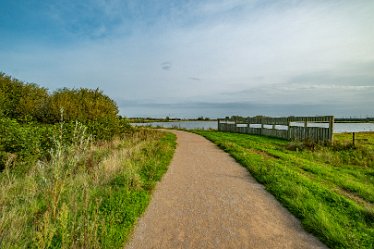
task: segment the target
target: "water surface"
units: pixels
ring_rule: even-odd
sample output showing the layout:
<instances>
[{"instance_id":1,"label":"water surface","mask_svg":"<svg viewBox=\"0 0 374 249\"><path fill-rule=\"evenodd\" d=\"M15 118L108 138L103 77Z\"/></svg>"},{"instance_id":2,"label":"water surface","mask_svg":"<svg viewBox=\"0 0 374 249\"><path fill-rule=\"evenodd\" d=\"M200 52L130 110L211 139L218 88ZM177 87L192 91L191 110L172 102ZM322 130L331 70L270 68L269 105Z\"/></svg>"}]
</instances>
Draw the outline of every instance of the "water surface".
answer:
<instances>
[{"instance_id":1,"label":"water surface","mask_svg":"<svg viewBox=\"0 0 374 249\"><path fill-rule=\"evenodd\" d=\"M195 129L212 129L217 130L218 125L217 121L175 121L171 122L162 122L140 123L134 123L131 125L138 126L148 126L157 127L172 128ZM334 123L334 133L353 132L361 132L374 131L374 123Z\"/></svg>"}]
</instances>

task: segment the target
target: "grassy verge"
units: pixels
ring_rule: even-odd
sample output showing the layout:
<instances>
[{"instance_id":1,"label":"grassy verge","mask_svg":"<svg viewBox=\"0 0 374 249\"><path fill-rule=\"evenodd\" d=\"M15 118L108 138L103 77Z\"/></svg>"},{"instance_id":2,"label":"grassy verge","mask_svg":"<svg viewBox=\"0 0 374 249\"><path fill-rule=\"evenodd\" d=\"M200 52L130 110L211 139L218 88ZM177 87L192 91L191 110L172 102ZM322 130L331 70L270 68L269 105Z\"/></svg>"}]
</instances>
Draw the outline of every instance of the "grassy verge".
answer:
<instances>
[{"instance_id":1,"label":"grassy verge","mask_svg":"<svg viewBox=\"0 0 374 249\"><path fill-rule=\"evenodd\" d=\"M335 134L336 142L332 145L307 148L303 145L273 138L242 134L228 133L212 131L197 131L197 133L209 139L230 154L240 163L248 169L252 175L292 213L300 219L305 229L311 232L321 239L325 244L332 248L373 248L374 242L374 133L369 133L360 134L358 145L354 147L349 143L350 135L346 134Z\"/></svg>"},{"instance_id":2,"label":"grassy verge","mask_svg":"<svg viewBox=\"0 0 374 249\"><path fill-rule=\"evenodd\" d=\"M49 162L38 162L25 173L20 175L15 174L8 166L0 175L0 248L122 248L136 220L144 211L149 201L151 192L156 183L166 171L175 149L175 135L152 130L139 129L129 134L123 139L117 139L112 141L93 144L85 133L83 127L78 127L72 145L64 145L60 140L56 139L54 149L51 153Z\"/></svg>"}]
</instances>

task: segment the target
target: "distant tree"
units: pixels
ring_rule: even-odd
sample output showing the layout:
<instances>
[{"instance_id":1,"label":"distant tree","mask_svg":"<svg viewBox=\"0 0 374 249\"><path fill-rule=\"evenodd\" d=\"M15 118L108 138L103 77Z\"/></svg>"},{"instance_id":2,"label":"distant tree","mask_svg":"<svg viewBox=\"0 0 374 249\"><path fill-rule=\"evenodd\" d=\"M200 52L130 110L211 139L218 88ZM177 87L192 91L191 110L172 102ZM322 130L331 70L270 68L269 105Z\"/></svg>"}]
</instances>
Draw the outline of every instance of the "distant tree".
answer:
<instances>
[{"instance_id":1,"label":"distant tree","mask_svg":"<svg viewBox=\"0 0 374 249\"><path fill-rule=\"evenodd\" d=\"M245 118L241 116L239 116L233 115L235 116L231 116L231 120L241 121L245 120Z\"/></svg>"}]
</instances>

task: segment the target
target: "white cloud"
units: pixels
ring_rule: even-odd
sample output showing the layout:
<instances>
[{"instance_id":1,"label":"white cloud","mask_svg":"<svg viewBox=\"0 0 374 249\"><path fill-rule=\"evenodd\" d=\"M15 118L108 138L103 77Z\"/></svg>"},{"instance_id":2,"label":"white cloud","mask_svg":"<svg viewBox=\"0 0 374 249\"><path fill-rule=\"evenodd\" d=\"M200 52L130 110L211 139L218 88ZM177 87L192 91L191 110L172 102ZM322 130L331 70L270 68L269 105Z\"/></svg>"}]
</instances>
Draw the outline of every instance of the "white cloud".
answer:
<instances>
[{"instance_id":1,"label":"white cloud","mask_svg":"<svg viewBox=\"0 0 374 249\"><path fill-rule=\"evenodd\" d=\"M171 7L157 19L151 18L153 22L147 26L147 22L133 22L134 26L128 32L129 25L121 15L122 6L115 2L110 5L98 0L99 6L109 19L112 14L123 22L114 31L105 25L97 27L95 37L106 37L102 39L82 40L75 44L60 48L46 47L35 44L28 45L18 52L0 51L0 55L7 64L1 67L6 71L24 80L38 82L53 89L62 86L76 86L99 87L118 100L142 100L146 99L156 102L196 101L202 98L208 101L217 102L222 100L231 101L237 98L259 102L300 103L320 103L328 100L343 103L346 97L347 104L354 103L359 106L360 98L365 106L368 100L364 91L372 91L374 83L374 14L374 1L292 1L288 4L277 2L265 4L261 1L207 1ZM124 6L134 14L135 18L147 18L142 16L147 10L143 4L130 5ZM237 92L241 94L223 94Z\"/></svg>"},{"instance_id":2,"label":"white cloud","mask_svg":"<svg viewBox=\"0 0 374 249\"><path fill-rule=\"evenodd\" d=\"M323 90L351 90L356 91L369 90L374 89L374 85L341 85L331 84L311 85L304 85L291 84L287 85L281 85L275 88L282 90L292 91L305 90L312 90L316 89Z\"/></svg>"}]
</instances>

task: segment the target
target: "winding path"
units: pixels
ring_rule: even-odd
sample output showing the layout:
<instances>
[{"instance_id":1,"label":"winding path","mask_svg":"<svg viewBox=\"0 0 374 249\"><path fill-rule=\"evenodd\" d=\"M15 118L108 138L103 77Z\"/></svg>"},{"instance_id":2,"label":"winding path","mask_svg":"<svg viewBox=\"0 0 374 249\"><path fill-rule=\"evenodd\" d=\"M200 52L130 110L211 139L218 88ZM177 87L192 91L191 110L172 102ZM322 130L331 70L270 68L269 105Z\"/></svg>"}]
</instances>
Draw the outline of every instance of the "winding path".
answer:
<instances>
[{"instance_id":1,"label":"winding path","mask_svg":"<svg viewBox=\"0 0 374 249\"><path fill-rule=\"evenodd\" d=\"M138 249L155 248L165 249L170 248L299 248L327 248L314 237L303 230L298 220L294 217L284 208L258 183L249 175L248 171L215 145L199 135L181 131L173 131L177 136L177 149L168 171L155 189L150 204L145 213L140 219L131 238L126 247Z\"/></svg>"}]
</instances>

